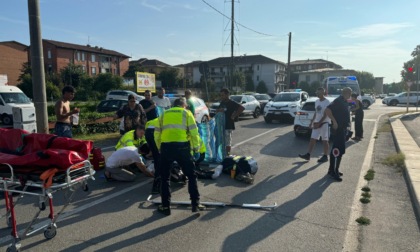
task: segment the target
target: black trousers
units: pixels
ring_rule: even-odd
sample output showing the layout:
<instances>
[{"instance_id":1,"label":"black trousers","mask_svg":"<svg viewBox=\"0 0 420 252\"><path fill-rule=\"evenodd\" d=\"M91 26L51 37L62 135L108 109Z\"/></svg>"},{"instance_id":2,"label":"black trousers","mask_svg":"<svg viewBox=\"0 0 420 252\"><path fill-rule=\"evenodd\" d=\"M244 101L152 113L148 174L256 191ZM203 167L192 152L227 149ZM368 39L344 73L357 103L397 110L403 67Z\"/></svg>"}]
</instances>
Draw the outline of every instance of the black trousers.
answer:
<instances>
[{"instance_id":1,"label":"black trousers","mask_svg":"<svg viewBox=\"0 0 420 252\"><path fill-rule=\"evenodd\" d=\"M193 158L190 151L190 142L186 142L182 143L161 143L161 160L160 164L162 181L161 186L161 191L162 205L167 208L170 204L171 197L170 184L170 171L172 163L175 161L179 164L183 172L188 178L188 190L192 204L194 205L199 202L200 195L198 191L197 182L197 177L194 170L194 163Z\"/></svg>"},{"instance_id":2,"label":"black trousers","mask_svg":"<svg viewBox=\"0 0 420 252\"><path fill-rule=\"evenodd\" d=\"M363 136L363 123L364 113L357 113L355 116L355 137L359 137L362 138Z\"/></svg>"},{"instance_id":3,"label":"black trousers","mask_svg":"<svg viewBox=\"0 0 420 252\"><path fill-rule=\"evenodd\" d=\"M154 174L155 178L155 180L160 179L161 175L160 166L160 154L155 142L154 137L154 128L153 128L146 129L145 133L145 137L146 141L148 144L153 156L155 172Z\"/></svg>"}]
</instances>

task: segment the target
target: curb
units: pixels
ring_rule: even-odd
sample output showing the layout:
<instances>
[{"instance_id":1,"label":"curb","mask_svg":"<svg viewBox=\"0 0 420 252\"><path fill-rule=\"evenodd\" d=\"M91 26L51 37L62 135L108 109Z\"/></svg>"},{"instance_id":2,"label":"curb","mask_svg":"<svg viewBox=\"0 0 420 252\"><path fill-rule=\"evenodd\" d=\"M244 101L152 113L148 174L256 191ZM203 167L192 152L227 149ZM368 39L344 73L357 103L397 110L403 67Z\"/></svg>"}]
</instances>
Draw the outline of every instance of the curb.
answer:
<instances>
[{"instance_id":1,"label":"curb","mask_svg":"<svg viewBox=\"0 0 420 252\"><path fill-rule=\"evenodd\" d=\"M390 123L391 123L393 135L397 146L397 150L405 155L405 176L407 181L408 187L416 216L419 221L420 219L420 148L414 140L399 118L404 116L396 116L389 119ZM408 113L411 115L420 113Z\"/></svg>"}]
</instances>

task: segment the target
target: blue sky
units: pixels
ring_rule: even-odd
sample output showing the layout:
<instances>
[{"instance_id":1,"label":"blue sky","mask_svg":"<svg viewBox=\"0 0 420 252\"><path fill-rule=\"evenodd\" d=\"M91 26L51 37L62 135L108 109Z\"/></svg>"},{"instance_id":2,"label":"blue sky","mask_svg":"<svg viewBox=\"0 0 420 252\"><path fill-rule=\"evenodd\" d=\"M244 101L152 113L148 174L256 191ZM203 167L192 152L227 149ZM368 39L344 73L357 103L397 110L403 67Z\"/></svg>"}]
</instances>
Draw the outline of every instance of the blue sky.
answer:
<instances>
[{"instance_id":1,"label":"blue sky","mask_svg":"<svg viewBox=\"0 0 420 252\"><path fill-rule=\"evenodd\" d=\"M355 0L351 1L337 0L239 0L235 0L235 19L241 26L236 26L236 36L235 55L248 55L259 54L287 63L288 32L292 32L292 60L323 58L341 65L345 68L371 72L376 77L385 77L384 83L399 81L403 63L411 59L410 53L420 42L420 16L414 12L420 5L418 0L395 1L391 0ZM123 53L130 56L135 60L142 57L158 59L172 65L186 63L196 60L208 60L223 56L230 56L230 21L222 15L230 16L231 4L229 0L47 0L40 0L42 33L43 38L71 43L96 45ZM0 4L0 41L14 40L29 45L29 33L27 0L3 0ZM210 5L221 12L221 14L208 6Z\"/></svg>"}]
</instances>

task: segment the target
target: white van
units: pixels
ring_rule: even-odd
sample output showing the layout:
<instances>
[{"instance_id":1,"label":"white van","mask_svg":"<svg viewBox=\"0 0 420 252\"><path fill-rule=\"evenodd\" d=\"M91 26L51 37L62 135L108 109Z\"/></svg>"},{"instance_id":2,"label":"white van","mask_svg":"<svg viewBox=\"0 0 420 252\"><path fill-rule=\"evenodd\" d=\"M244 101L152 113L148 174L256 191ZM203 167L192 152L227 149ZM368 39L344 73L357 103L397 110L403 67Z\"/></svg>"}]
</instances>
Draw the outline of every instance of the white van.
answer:
<instances>
[{"instance_id":1,"label":"white van","mask_svg":"<svg viewBox=\"0 0 420 252\"><path fill-rule=\"evenodd\" d=\"M28 97L18 88L14 86L0 85L0 119L3 124L9 125L13 125L13 107L29 107L34 108L34 105Z\"/></svg>"}]
</instances>

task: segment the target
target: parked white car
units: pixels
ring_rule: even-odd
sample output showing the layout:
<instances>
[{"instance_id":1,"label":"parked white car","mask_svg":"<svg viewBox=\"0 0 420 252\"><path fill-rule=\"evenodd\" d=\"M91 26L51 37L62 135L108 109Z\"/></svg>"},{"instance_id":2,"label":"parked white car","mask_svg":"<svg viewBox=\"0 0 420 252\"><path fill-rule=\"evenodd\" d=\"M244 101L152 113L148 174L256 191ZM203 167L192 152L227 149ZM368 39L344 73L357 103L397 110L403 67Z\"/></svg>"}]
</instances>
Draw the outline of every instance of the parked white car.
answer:
<instances>
[{"instance_id":1,"label":"parked white car","mask_svg":"<svg viewBox=\"0 0 420 252\"><path fill-rule=\"evenodd\" d=\"M243 112L240 116L248 115L252 115L254 118L258 118L260 116L261 112L260 104L258 100L254 97L250 95L232 95L231 94L230 99L240 104L245 108Z\"/></svg>"},{"instance_id":2,"label":"parked white car","mask_svg":"<svg viewBox=\"0 0 420 252\"><path fill-rule=\"evenodd\" d=\"M34 105L31 101L18 87L12 86L2 85L0 88L0 119L4 125L13 125L13 108L16 107L22 107L20 108L29 107L34 110ZM35 119L35 114L33 116Z\"/></svg>"},{"instance_id":3,"label":"parked white car","mask_svg":"<svg viewBox=\"0 0 420 252\"><path fill-rule=\"evenodd\" d=\"M264 119L266 123L270 123L274 120L277 120L285 118L293 119L296 115L297 111L300 110L305 102L309 97L308 93L303 91L297 92L282 92L278 94L274 97L272 101L268 102L264 109Z\"/></svg>"},{"instance_id":4,"label":"parked white car","mask_svg":"<svg viewBox=\"0 0 420 252\"><path fill-rule=\"evenodd\" d=\"M137 94L135 92L127 90L111 90L113 91L109 91L106 96L106 100L116 99L117 100L127 100L129 95L131 94L135 96L137 101L138 102L142 100L146 98L145 97Z\"/></svg>"},{"instance_id":5,"label":"parked white car","mask_svg":"<svg viewBox=\"0 0 420 252\"><path fill-rule=\"evenodd\" d=\"M362 97L361 95L361 100L363 105L363 109L366 109L374 103L375 103L376 98L375 100L374 96L370 95L363 95Z\"/></svg>"},{"instance_id":6,"label":"parked white car","mask_svg":"<svg viewBox=\"0 0 420 252\"><path fill-rule=\"evenodd\" d=\"M196 122L203 123L208 122L210 118L210 113L208 108L203 100L199 98L195 97L191 97L190 99L191 99L194 105L194 115Z\"/></svg>"},{"instance_id":7,"label":"parked white car","mask_svg":"<svg viewBox=\"0 0 420 252\"><path fill-rule=\"evenodd\" d=\"M407 98L408 93L407 92L403 92L399 94L398 95L389 97L385 97L382 101L382 103L387 105L390 106L396 106L399 104L407 104L407 99L409 102L409 104L416 105L418 102L420 106L420 93L418 92L410 92L410 96L408 97Z\"/></svg>"}]
</instances>

